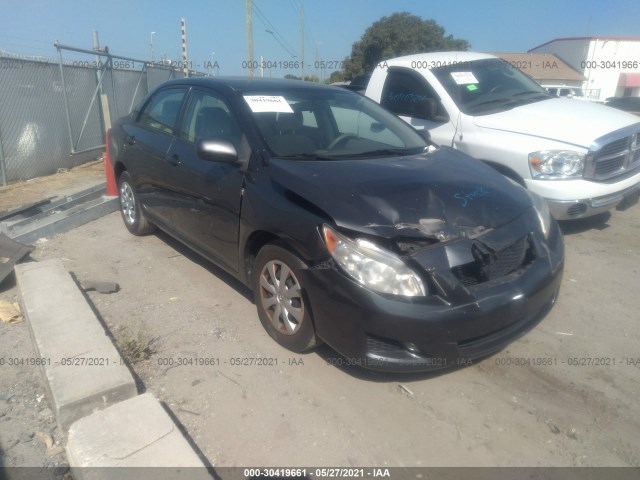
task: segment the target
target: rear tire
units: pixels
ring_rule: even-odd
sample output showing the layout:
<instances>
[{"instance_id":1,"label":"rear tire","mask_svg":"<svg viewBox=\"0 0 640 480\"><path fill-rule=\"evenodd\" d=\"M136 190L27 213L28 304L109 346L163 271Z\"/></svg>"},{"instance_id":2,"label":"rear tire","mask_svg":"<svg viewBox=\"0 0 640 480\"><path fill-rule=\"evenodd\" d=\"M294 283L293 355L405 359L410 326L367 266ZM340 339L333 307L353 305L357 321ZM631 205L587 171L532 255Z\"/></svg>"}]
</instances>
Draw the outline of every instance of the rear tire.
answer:
<instances>
[{"instance_id":1,"label":"rear tire","mask_svg":"<svg viewBox=\"0 0 640 480\"><path fill-rule=\"evenodd\" d=\"M118 179L118 185L120 208L121 214L125 225L129 232L137 236L146 235L155 231L156 227L148 221L143 212L137 195L135 191L131 177L127 171L123 171Z\"/></svg>"},{"instance_id":2,"label":"rear tire","mask_svg":"<svg viewBox=\"0 0 640 480\"><path fill-rule=\"evenodd\" d=\"M270 244L263 247L259 252L256 258L253 273L252 283L255 302L260 320L267 333L280 345L294 352L301 353L312 349L322 343L316 335L309 303L304 286L295 272L301 268L305 268L305 264L296 256L285 249L276 245Z\"/></svg>"}]
</instances>

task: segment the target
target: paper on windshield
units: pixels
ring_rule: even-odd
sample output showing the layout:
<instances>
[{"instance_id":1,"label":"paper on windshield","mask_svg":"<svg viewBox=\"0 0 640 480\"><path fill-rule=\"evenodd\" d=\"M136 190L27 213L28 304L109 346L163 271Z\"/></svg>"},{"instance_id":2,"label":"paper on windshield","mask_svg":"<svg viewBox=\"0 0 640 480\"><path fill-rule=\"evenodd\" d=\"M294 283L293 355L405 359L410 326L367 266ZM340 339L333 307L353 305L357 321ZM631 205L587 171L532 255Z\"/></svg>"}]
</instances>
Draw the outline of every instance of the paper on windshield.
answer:
<instances>
[{"instance_id":1,"label":"paper on windshield","mask_svg":"<svg viewBox=\"0 0 640 480\"><path fill-rule=\"evenodd\" d=\"M251 109L254 113L265 112L270 112L293 113L293 111L283 96L272 96L258 95L256 96L244 96L245 101L246 101Z\"/></svg>"},{"instance_id":2,"label":"paper on windshield","mask_svg":"<svg viewBox=\"0 0 640 480\"><path fill-rule=\"evenodd\" d=\"M451 75L457 85L475 84L479 83L475 76L474 76L472 72L451 72Z\"/></svg>"}]
</instances>

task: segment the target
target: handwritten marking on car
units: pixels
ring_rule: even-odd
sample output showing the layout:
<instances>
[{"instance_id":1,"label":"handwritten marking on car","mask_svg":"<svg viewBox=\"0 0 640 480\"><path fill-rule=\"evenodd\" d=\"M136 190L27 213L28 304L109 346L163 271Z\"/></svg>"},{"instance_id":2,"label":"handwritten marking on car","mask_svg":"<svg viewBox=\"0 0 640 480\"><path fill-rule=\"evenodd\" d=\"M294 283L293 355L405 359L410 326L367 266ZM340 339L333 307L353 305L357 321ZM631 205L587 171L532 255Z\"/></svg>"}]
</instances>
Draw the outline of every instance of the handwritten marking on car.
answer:
<instances>
[{"instance_id":1,"label":"handwritten marking on car","mask_svg":"<svg viewBox=\"0 0 640 480\"><path fill-rule=\"evenodd\" d=\"M469 202L478 198L488 195L490 193L484 187L480 186L476 186L474 190L468 193L456 193L453 197L457 199L462 200L462 208L466 208Z\"/></svg>"}]
</instances>

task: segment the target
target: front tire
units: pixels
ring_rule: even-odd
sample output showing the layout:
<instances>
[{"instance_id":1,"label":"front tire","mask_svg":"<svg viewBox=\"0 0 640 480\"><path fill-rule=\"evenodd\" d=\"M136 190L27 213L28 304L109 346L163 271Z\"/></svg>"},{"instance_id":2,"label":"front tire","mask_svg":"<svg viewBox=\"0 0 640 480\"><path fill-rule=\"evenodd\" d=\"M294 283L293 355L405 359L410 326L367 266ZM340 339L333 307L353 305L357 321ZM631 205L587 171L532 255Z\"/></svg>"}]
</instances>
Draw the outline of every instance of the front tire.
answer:
<instances>
[{"instance_id":1,"label":"front tire","mask_svg":"<svg viewBox=\"0 0 640 480\"><path fill-rule=\"evenodd\" d=\"M148 221L143 212L132 182L131 177L127 171L123 171L118 180L118 184L120 207L121 214L125 225L129 232L138 236L150 234L157 228Z\"/></svg>"},{"instance_id":2,"label":"front tire","mask_svg":"<svg viewBox=\"0 0 640 480\"><path fill-rule=\"evenodd\" d=\"M303 285L295 271L306 267L299 258L283 248L275 245L270 244L263 247L257 255L253 271L252 283L255 302L260 320L267 333L280 345L294 352L301 353L312 349L321 343L316 335L309 303Z\"/></svg>"}]
</instances>

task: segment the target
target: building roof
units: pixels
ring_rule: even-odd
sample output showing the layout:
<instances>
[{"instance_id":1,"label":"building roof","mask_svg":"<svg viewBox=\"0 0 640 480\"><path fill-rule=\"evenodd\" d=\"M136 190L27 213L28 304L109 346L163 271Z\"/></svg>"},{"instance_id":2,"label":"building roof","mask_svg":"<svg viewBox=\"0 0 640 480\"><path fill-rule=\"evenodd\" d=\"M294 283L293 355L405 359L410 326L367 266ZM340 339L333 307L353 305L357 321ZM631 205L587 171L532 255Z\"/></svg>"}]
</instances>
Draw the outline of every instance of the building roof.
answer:
<instances>
[{"instance_id":1,"label":"building roof","mask_svg":"<svg viewBox=\"0 0 640 480\"><path fill-rule=\"evenodd\" d=\"M571 67L554 54L536 53L493 53L497 56L512 64L537 81L545 81L549 80L560 81L585 81L586 77Z\"/></svg>"},{"instance_id":2,"label":"building roof","mask_svg":"<svg viewBox=\"0 0 640 480\"><path fill-rule=\"evenodd\" d=\"M554 39L532 48L533 49L527 50L530 52L537 49L549 44L556 42L566 41L587 40L589 41L594 40L608 40L623 41L640 42L640 37L622 36L590 36L588 37L567 37Z\"/></svg>"}]
</instances>

